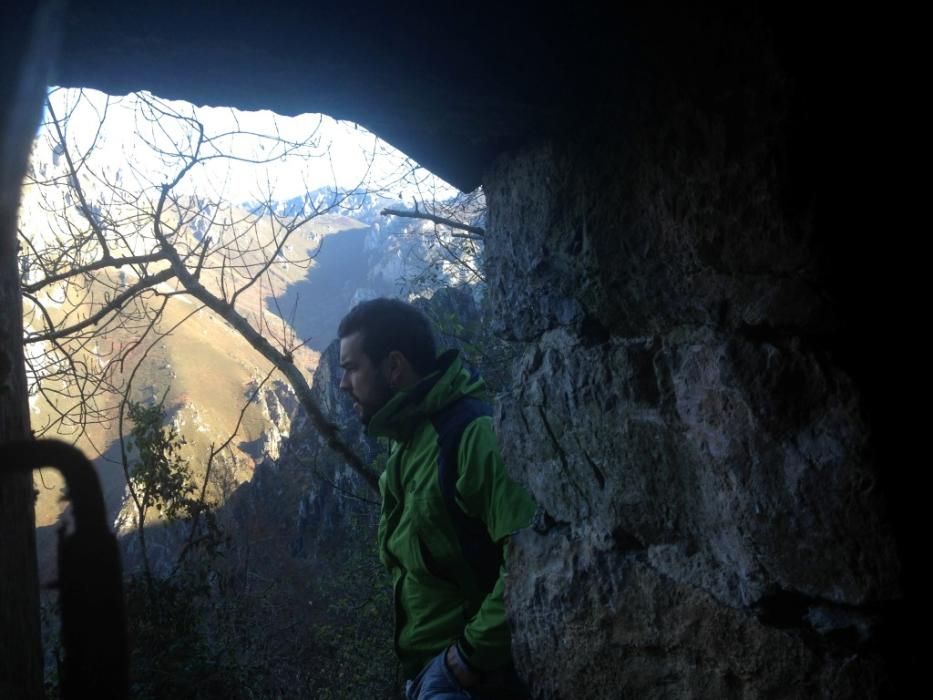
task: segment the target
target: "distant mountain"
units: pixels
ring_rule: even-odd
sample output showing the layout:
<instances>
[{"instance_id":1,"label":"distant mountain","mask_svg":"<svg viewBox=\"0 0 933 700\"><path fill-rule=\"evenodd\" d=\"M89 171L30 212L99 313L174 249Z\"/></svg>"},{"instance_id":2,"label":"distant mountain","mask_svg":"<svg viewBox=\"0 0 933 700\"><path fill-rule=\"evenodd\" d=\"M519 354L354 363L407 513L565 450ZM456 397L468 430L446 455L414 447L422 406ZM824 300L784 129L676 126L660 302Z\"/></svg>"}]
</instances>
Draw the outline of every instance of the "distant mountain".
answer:
<instances>
[{"instance_id":1,"label":"distant mountain","mask_svg":"<svg viewBox=\"0 0 933 700\"><path fill-rule=\"evenodd\" d=\"M334 230L319 239L320 247L306 276L288 286L284 294L267 299L267 309L287 319L300 337L308 342L309 347L321 353L335 336L340 318L359 301L380 296L399 296L408 298L420 293L430 295L435 289L462 284L463 269L451 264L442 264L443 254L430 222L380 214L385 208L408 209L401 201L369 194L347 194L319 189L305 198L297 198L283 202L277 210L283 216L306 215L312 206L321 207L346 199L337 209L344 214L350 226L341 230Z\"/></svg>"},{"instance_id":2,"label":"distant mountain","mask_svg":"<svg viewBox=\"0 0 933 700\"><path fill-rule=\"evenodd\" d=\"M319 188L303 195L275 203L276 212L281 216L290 217L308 216L316 212L324 212L347 216L368 224L375 222L381 217L380 211L385 208L404 207L401 201L369 192L350 192L328 188ZM244 209L255 212L264 209L265 203L246 202L242 205Z\"/></svg>"},{"instance_id":3,"label":"distant mountain","mask_svg":"<svg viewBox=\"0 0 933 700\"><path fill-rule=\"evenodd\" d=\"M270 268L271 285L255 285L238 300L238 309L256 324L260 319L270 333L291 333L308 342L294 357L309 378L320 354L335 337L339 320L358 300L380 296L408 296L414 289L411 279L422 276L418 284L425 286L424 272L433 256L434 237L424 222L380 215L384 207L402 207L400 202L368 195L352 195L327 214L316 217L296 231L286 253L290 256L315 255L308 269L283 263ZM287 438L297 405L290 386L280 381L269 384L249 406L244 407L251 393L270 367L233 329L211 312L200 311L159 341L148 353L134 380L134 398L145 401L164 399L169 418L187 441L184 451L200 478L210 446L225 443L244 409L237 436L216 465L217 496L252 478L256 466L279 455L279 440ZM114 422L93 425L77 444L96 460L113 520L130 527L133 519L122 508L127 493ZM54 524L62 513L61 484L53 472L37 476L37 521L40 526ZM275 209L281 216L308 212L312 206L325 207L334 202L334 194L318 191L313 196L279 203ZM169 329L198 306L184 295L171 298L162 326ZM33 426L43 426L57 410L40 397L33 396ZM125 346L139 340L132 333L120 331L102 342ZM31 209L27 224L35 229L43 226L41 213ZM200 241L205 231L191 226L183 234ZM440 286L457 280L434 274L429 283ZM203 283L216 285L216 271L204 270ZM118 284L132 284L132 273L123 270ZM116 377L125 381L129 366ZM144 345L129 359L141 357Z\"/></svg>"},{"instance_id":4,"label":"distant mountain","mask_svg":"<svg viewBox=\"0 0 933 700\"><path fill-rule=\"evenodd\" d=\"M134 323L113 329L74 351L75 361L107 379L90 392L103 411L81 432L70 418L47 435L74 442L96 462L113 522L130 527L125 476L114 409L117 397L106 393L107 386L123 386L133 375L132 399L145 402L164 400L166 415L187 442L182 452L202 479L211 446L223 444L237 431L213 466L213 495L219 499L253 477L257 466L280 456L280 443L289 436L297 405L290 386L274 377L250 400L271 366L224 321L184 294L172 283L162 283L155 294L140 301ZM308 341L293 353L295 362L310 379L321 353L336 335L338 321L359 300L382 295L407 297L461 281L456 267L439 263L440 242L430 223L380 214L384 208L407 208L401 200L375 194L322 189L270 204L277 218L299 218L318 214L294 231L259 283L246 287L237 298L236 309L270 339L289 337ZM96 145L98 178L81 179L86 208L69 187L62 150L41 137L35 144L29 168L35 183L24 187L19 223L29 242L19 260L25 283L44 277L34 248L66 246L73 222L85 227L87 214L102 227L120 231L114 256L150 254L157 246L150 219L157 197L134 198L123 188L138 187L132 167L160 181L156 165L105 157L115 145L104 139ZM179 250L193 255L208 236L236 239L234 268L247 269L264 263L270 234L254 215L270 205L251 202L221 210L205 196L177 193L175 204L162 211L164 220L178 219L179 228L171 234ZM77 407L66 371L51 390L41 394L33 387L31 402L33 428L38 431ZM62 484L53 472L37 474L37 525L53 526L63 513ZM94 313L86 294L66 295L54 290L43 299L54 319L83 319ZM110 274L100 273L85 283L99 301L133 285L139 271L127 266ZM222 277L231 274L227 262L203 267L200 280L208 289L223 290ZM35 365L47 359L54 348L38 342L26 347ZM144 321L166 299L163 319L151 333ZM219 233L209 227L215 217L244 223ZM91 237L78 248L78 257L99 254ZM42 316L26 314L26 331L42 329ZM295 264L310 255L310 265Z\"/></svg>"}]
</instances>

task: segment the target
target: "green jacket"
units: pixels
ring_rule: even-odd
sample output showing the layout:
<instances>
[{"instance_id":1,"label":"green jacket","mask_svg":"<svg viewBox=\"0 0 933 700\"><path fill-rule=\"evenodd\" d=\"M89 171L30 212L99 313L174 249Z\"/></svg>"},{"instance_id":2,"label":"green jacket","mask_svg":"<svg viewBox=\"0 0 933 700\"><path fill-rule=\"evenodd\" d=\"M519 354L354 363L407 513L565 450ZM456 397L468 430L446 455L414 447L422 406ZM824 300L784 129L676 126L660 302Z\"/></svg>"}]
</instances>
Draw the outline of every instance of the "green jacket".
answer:
<instances>
[{"instance_id":1,"label":"green jacket","mask_svg":"<svg viewBox=\"0 0 933 700\"><path fill-rule=\"evenodd\" d=\"M411 678L433 656L457 640L469 663L480 670L493 670L511 663L511 643L503 601L503 567L492 590L482 590L465 559L438 484L438 436L430 417L462 396L481 397L486 387L482 379L471 377L455 351L439 357L439 369L408 390L396 395L372 417L367 430L370 435L390 437L395 443L380 481L382 509L378 533L379 555L393 576L396 613L396 649L406 674ZM481 416L469 422L459 441L457 491L458 503L466 514L483 522L493 542L504 548L510 534L529 524L535 508L528 494L509 477L500 456L490 417Z\"/></svg>"}]
</instances>

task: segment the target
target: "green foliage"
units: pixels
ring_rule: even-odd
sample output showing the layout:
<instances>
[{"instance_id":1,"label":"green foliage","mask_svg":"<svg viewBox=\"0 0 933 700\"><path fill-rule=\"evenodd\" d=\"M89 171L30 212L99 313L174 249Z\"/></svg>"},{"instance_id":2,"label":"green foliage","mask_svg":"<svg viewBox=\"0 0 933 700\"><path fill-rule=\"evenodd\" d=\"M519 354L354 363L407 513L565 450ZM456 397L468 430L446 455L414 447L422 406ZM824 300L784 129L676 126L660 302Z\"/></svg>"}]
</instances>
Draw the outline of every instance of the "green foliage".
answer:
<instances>
[{"instance_id":1,"label":"green foliage","mask_svg":"<svg viewBox=\"0 0 933 700\"><path fill-rule=\"evenodd\" d=\"M192 517L198 508L196 499L192 498L197 489L192 481L188 462L181 457L180 450L185 443L173 425L163 427L164 414L162 403L149 406L134 402L128 402L128 413L132 422L131 439L136 452L134 461L130 468L130 484L143 506L154 507L169 521Z\"/></svg>"},{"instance_id":2,"label":"green foliage","mask_svg":"<svg viewBox=\"0 0 933 700\"><path fill-rule=\"evenodd\" d=\"M47 591L40 591L40 621L42 633L42 643L44 654L44 680L45 700L59 700L62 665L61 630L61 606L58 597L51 594Z\"/></svg>"},{"instance_id":3,"label":"green foliage","mask_svg":"<svg viewBox=\"0 0 933 700\"><path fill-rule=\"evenodd\" d=\"M131 643L131 696L140 700L180 697L196 699L228 698L245 697L239 693L248 671L237 660L230 647L215 644L205 630L205 613L209 606L211 590L204 572L186 572L181 575L149 581L140 576L131 576L126 583L127 610Z\"/></svg>"},{"instance_id":4,"label":"green foliage","mask_svg":"<svg viewBox=\"0 0 933 700\"><path fill-rule=\"evenodd\" d=\"M188 463L179 452L184 440L166 420L160 405L130 404L128 414L134 422L129 436L128 473L139 504L162 514L147 525L139 518L135 540L148 543L152 552L172 551L169 561L143 561L125 576L130 662L131 697L141 700L166 698L243 700L319 698L323 700L390 700L398 697L399 671L393 644L393 606L390 579L376 553L377 506L339 493L335 498L343 499L336 531L314 533L316 550L305 558L291 554L277 531L269 528L277 519L256 511L267 504L261 497L249 499L250 519L237 527L237 542L227 538L209 504L202 502ZM58 698L54 602L48 606L46 695ZM379 452L374 466L381 470L386 452ZM269 508L281 509L281 501L270 501ZM309 465L294 465L307 474Z\"/></svg>"},{"instance_id":5,"label":"green foliage","mask_svg":"<svg viewBox=\"0 0 933 700\"><path fill-rule=\"evenodd\" d=\"M388 573L379 560L376 544L379 505L354 496L355 489L345 482L337 486L332 470L334 464L316 458L297 460L294 467L303 473L314 475L314 482L303 490L316 489L328 505L319 525L338 524L337 529L311 531L306 542L307 549L291 561L304 563L308 574L303 582L302 593L306 600L306 626L295 633L295 677L300 679L287 697L338 700L364 698L377 700L398 698L399 668L394 652L392 588ZM378 474L384 470L388 444L381 444L370 467ZM279 589L276 595L287 597L288 591Z\"/></svg>"},{"instance_id":6,"label":"green foliage","mask_svg":"<svg viewBox=\"0 0 933 700\"><path fill-rule=\"evenodd\" d=\"M131 656L131 691L133 697L147 700L168 697L204 698L237 697L242 670L226 646L213 643L205 627L205 613L211 609L216 566L225 538L209 505L195 495L198 491L192 477L190 466L179 452L185 442L172 424L166 425L162 404L146 405L130 402L128 412L133 425L130 435L134 458L128 471L139 513L139 537L144 542L145 514L150 507L159 511L163 531L174 529L188 534L168 574L153 574L143 545L144 571L130 573L125 581Z\"/></svg>"},{"instance_id":7,"label":"green foliage","mask_svg":"<svg viewBox=\"0 0 933 700\"><path fill-rule=\"evenodd\" d=\"M501 339L491 332L487 317L487 309L482 309L475 318L464 320L454 311L441 304L428 303L423 308L435 327L441 346L457 347L461 351L464 362L469 366L477 369L486 382L492 394L507 390L511 380L511 365L517 355L517 346ZM463 290L445 290L449 293L470 293Z\"/></svg>"},{"instance_id":8,"label":"green foliage","mask_svg":"<svg viewBox=\"0 0 933 700\"><path fill-rule=\"evenodd\" d=\"M317 597L326 602L324 618L315 628L315 636L321 646L323 664L309 678L304 696L330 700L348 700L358 698L377 700L397 698L398 664L394 652L391 584L387 572L378 559L375 543L373 518L362 515L350 519L348 531L355 534L364 533L373 537L336 549L322 558L332 574L316 581Z\"/></svg>"},{"instance_id":9,"label":"green foliage","mask_svg":"<svg viewBox=\"0 0 933 700\"><path fill-rule=\"evenodd\" d=\"M199 533L187 539L205 543L178 563L169 576L133 575L127 582L128 615L132 640L132 694L146 700L164 697L249 699L256 698L388 699L397 697L397 662L394 656L391 587L374 547L378 508L350 499L340 519L340 531L315 534L321 544L310 559L297 559L282 547L276 531L262 528L277 519L270 513L253 512L257 529L239 526L237 543L218 538L212 512L196 498L187 463L179 457L180 437L155 407L134 406L132 440L136 458L130 475L140 494L163 514L164 528L201 523ZM262 507L266 502L255 494L250 508ZM262 543L259 551L253 551L251 542Z\"/></svg>"}]
</instances>

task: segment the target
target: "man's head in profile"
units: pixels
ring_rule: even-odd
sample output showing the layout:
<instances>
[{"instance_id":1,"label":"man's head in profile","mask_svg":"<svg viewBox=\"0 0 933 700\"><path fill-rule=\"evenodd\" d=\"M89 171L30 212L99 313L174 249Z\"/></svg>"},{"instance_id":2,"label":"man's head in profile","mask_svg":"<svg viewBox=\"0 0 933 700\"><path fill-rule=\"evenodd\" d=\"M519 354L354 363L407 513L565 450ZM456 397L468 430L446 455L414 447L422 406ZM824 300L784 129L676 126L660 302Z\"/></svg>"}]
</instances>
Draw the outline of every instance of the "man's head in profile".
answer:
<instances>
[{"instance_id":1,"label":"man's head in profile","mask_svg":"<svg viewBox=\"0 0 933 700\"><path fill-rule=\"evenodd\" d=\"M352 397L355 409L365 425L398 391L408 388L433 371L436 363L436 346L430 323L422 313L409 304L396 299L380 298L362 302L353 308L341 321L338 330L340 341L340 365L343 371L340 388Z\"/></svg>"}]
</instances>

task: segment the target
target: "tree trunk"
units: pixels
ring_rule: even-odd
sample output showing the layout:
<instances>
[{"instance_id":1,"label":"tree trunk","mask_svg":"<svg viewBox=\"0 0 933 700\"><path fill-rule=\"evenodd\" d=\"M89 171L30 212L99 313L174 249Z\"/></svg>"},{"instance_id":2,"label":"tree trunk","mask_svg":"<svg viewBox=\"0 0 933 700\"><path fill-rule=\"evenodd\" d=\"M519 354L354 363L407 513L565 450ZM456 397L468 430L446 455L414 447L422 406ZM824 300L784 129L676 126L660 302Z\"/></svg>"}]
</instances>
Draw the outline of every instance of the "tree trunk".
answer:
<instances>
[{"instance_id":1,"label":"tree trunk","mask_svg":"<svg viewBox=\"0 0 933 700\"><path fill-rule=\"evenodd\" d=\"M0 443L29 437L29 415L22 340L22 309L16 253L16 226L20 187L33 135L39 118L54 34L60 18L60 2L21 2L4 11L0 65L0 207ZM32 475L5 473L7 462L5 455L0 459L0 696L6 700L43 698L38 587L35 545Z\"/></svg>"}]
</instances>

